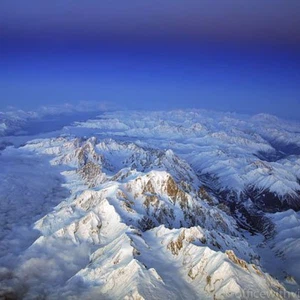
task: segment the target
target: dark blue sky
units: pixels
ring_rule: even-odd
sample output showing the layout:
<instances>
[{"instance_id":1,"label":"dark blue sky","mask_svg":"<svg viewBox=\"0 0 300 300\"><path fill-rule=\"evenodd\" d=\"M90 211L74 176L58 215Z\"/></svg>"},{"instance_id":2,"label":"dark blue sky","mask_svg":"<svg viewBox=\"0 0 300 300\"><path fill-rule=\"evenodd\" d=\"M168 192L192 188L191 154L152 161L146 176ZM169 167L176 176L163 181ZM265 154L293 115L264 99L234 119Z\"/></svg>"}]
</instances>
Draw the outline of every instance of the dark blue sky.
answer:
<instances>
[{"instance_id":1,"label":"dark blue sky","mask_svg":"<svg viewBox=\"0 0 300 300\"><path fill-rule=\"evenodd\" d=\"M82 101L100 101L111 102L122 108L153 109L178 108L205 108L248 113L267 112L286 117L300 118L300 1L206 1L176 0L154 1L60 1L24 1L2 0L0 7L0 110L10 105L26 109L32 109L41 105L71 103Z\"/></svg>"}]
</instances>

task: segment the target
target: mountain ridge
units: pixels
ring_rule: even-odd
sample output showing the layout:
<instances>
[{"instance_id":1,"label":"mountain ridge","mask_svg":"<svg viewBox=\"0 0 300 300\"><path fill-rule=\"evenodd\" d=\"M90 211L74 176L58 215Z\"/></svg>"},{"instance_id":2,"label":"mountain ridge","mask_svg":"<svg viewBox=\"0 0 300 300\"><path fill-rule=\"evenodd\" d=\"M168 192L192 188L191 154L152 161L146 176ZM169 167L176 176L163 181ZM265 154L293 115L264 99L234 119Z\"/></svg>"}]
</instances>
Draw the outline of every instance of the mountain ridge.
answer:
<instances>
[{"instance_id":1,"label":"mountain ridge","mask_svg":"<svg viewBox=\"0 0 300 300\"><path fill-rule=\"evenodd\" d=\"M297 132L291 139L293 125L285 125L278 119L261 116L254 118L253 124L221 114L203 116L204 112L186 112L178 111L167 113L155 112L144 115L140 112L112 112L104 114L101 119L91 120L65 127L57 137L35 139L16 149L8 146L2 153L17 152L48 160L53 167L58 167L66 181L61 185L69 191L69 195L48 213L35 222L34 229L40 234L30 247L22 253L10 279L0 281L0 288L15 296L30 299L42 294L53 300L61 295L68 299L78 298L131 299L154 299L163 295L167 298L184 299L238 299L242 296L251 299L255 291L271 299L297 298L296 290L299 285L298 259L293 247L298 247L299 203L299 158L294 153L272 162L257 158L258 151L273 152L277 150L262 137L269 129L271 120L287 137L287 142L299 140ZM267 250L274 255L274 262L278 263L277 270L268 263ZM41 268L50 268L54 275L47 278ZM253 127L257 122L263 127L254 134ZM1 273L9 274L9 269L5 268Z\"/></svg>"}]
</instances>

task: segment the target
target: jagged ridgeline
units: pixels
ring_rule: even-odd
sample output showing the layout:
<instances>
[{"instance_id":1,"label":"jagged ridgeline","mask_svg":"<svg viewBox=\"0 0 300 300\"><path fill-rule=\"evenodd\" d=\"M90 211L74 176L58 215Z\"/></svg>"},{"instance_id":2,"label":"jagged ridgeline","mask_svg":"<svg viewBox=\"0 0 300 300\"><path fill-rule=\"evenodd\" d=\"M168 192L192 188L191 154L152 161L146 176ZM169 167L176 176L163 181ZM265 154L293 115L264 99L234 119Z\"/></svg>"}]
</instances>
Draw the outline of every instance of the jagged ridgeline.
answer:
<instances>
[{"instance_id":1,"label":"jagged ridgeline","mask_svg":"<svg viewBox=\"0 0 300 300\"><path fill-rule=\"evenodd\" d=\"M275 139L285 137L286 143L300 144L300 137L296 134L294 125L266 115L260 115L245 120L229 114L215 114L198 111L178 111L167 113L116 112L104 114L100 119L91 120L65 128L61 136L30 141L16 151L20 153L30 153L49 160L52 166L59 169L65 180L63 187L70 192L58 205L34 222L34 229L40 234L22 254L20 261L14 270L2 269L3 278L11 278L0 281L6 296L30 299L42 294L50 298L87 299L251 299L260 294L266 299L297 299L296 291L300 283L299 246L299 190L300 160L297 153L287 153L275 148ZM54 275L42 277L33 272L29 272L30 261L49 268Z\"/></svg>"}]
</instances>

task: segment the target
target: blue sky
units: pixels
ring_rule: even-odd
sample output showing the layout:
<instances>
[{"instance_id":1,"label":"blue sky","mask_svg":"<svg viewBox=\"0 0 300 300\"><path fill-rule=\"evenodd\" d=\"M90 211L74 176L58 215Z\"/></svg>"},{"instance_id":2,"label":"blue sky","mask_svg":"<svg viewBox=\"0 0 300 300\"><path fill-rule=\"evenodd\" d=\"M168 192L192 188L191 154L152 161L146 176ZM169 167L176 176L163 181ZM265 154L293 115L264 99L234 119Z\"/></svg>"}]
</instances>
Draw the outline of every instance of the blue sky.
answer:
<instances>
[{"instance_id":1,"label":"blue sky","mask_svg":"<svg viewBox=\"0 0 300 300\"><path fill-rule=\"evenodd\" d=\"M300 5L298 1L225 1L178 1L91 1L23 1L5 0L0 3L0 110L10 105L30 110L38 106L85 101L113 102L119 108L146 109L201 108L252 113L264 112L300 119Z\"/></svg>"}]
</instances>

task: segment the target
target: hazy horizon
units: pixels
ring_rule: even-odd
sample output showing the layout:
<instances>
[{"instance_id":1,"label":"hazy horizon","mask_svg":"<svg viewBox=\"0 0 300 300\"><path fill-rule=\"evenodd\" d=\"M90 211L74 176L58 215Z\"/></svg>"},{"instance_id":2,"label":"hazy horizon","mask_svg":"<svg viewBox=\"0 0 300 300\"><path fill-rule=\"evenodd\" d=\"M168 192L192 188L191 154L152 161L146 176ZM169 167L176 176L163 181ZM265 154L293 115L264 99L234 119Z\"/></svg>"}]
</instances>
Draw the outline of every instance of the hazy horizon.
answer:
<instances>
[{"instance_id":1,"label":"hazy horizon","mask_svg":"<svg viewBox=\"0 0 300 300\"><path fill-rule=\"evenodd\" d=\"M0 109L5 110L9 105L29 111L38 107L68 103L75 105L81 101L107 103L122 109L182 109L191 108L230 111L249 114L267 113L286 118L299 119L300 105L300 3L275 1L270 4L264 1L253 1L245 3L230 1L213 5L208 1L187 1L183 4L179 1L141 3L133 2L97 3L93 1L66 2L54 1L47 3L36 1L3 1L0 5L0 84L1 96Z\"/></svg>"}]
</instances>

